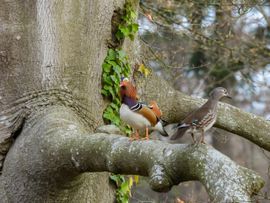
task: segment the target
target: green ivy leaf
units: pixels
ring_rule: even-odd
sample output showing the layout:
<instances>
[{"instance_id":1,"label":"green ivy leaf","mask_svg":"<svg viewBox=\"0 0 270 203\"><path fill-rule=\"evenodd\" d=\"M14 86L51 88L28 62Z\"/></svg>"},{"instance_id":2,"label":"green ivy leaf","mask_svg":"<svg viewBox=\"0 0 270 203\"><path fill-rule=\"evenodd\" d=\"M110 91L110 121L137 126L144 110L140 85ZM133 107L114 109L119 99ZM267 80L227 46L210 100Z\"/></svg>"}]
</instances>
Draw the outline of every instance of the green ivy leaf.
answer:
<instances>
[{"instance_id":1,"label":"green ivy leaf","mask_svg":"<svg viewBox=\"0 0 270 203\"><path fill-rule=\"evenodd\" d=\"M116 174L110 176L111 181L112 179L116 184L118 188L122 183L122 182L119 176L121 175L114 175Z\"/></svg>"},{"instance_id":2,"label":"green ivy leaf","mask_svg":"<svg viewBox=\"0 0 270 203\"><path fill-rule=\"evenodd\" d=\"M126 26L121 25L120 24L119 29L124 36L128 36L130 33L130 31L128 27Z\"/></svg>"},{"instance_id":3,"label":"green ivy leaf","mask_svg":"<svg viewBox=\"0 0 270 203\"><path fill-rule=\"evenodd\" d=\"M103 117L108 120L111 121L115 120L114 119L113 120L114 116L113 114L108 112L104 112Z\"/></svg>"},{"instance_id":4,"label":"green ivy leaf","mask_svg":"<svg viewBox=\"0 0 270 203\"><path fill-rule=\"evenodd\" d=\"M130 13L130 18L133 20L135 20L137 16L135 12L131 10Z\"/></svg>"},{"instance_id":5,"label":"green ivy leaf","mask_svg":"<svg viewBox=\"0 0 270 203\"><path fill-rule=\"evenodd\" d=\"M116 74L117 72L117 76L118 74L119 76L122 71L121 67L118 65L114 66L113 65L113 70Z\"/></svg>"},{"instance_id":6,"label":"green ivy leaf","mask_svg":"<svg viewBox=\"0 0 270 203\"><path fill-rule=\"evenodd\" d=\"M124 177L125 176L119 175L119 177L121 181L121 182L125 182L126 181Z\"/></svg>"},{"instance_id":7,"label":"green ivy leaf","mask_svg":"<svg viewBox=\"0 0 270 203\"><path fill-rule=\"evenodd\" d=\"M135 38L133 34L128 35L128 37L132 40L133 41L134 41L134 37Z\"/></svg>"},{"instance_id":8,"label":"green ivy leaf","mask_svg":"<svg viewBox=\"0 0 270 203\"><path fill-rule=\"evenodd\" d=\"M128 203L129 197L127 195L123 195L122 197L121 195L120 202L123 203Z\"/></svg>"},{"instance_id":9,"label":"green ivy leaf","mask_svg":"<svg viewBox=\"0 0 270 203\"><path fill-rule=\"evenodd\" d=\"M124 193L126 193L130 191L129 184L129 183L130 182L126 181L122 183L120 187L121 187L120 190Z\"/></svg>"},{"instance_id":10,"label":"green ivy leaf","mask_svg":"<svg viewBox=\"0 0 270 203\"><path fill-rule=\"evenodd\" d=\"M112 81L110 77L105 74L104 74L102 78L104 83L105 83L105 84L103 88L106 89L104 87L110 85L112 84Z\"/></svg>"},{"instance_id":11,"label":"green ivy leaf","mask_svg":"<svg viewBox=\"0 0 270 203\"><path fill-rule=\"evenodd\" d=\"M126 57L126 55L124 51L123 50L119 50L118 53L118 57L120 61L124 61Z\"/></svg>"},{"instance_id":12,"label":"green ivy leaf","mask_svg":"<svg viewBox=\"0 0 270 203\"><path fill-rule=\"evenodd\" d=\"M109 49L108 52L106 59L107 60L115 60L116 54L114 50L113 49Z\"/></svg>"},{"instance_id":13,"label":"green ivy leaf","mask_svg":"<svg viewBox=\"0 0 270 203\"><path fill-rule=\"evenodd\" d=\"M123 16L122 15L122 20L126 22L125 23L131 22L130 21L130 16L127 11L127 15Z\"/></svg>"},{"instance_id":14,"label":"green ivy leaf","mask_svg":"<svg viewBox=\"0 0 270 203\"><path fill-rule=\"evenodd\" d=\"M112 87L107 91L109 91L112 97L112 99L115 99L116 97L116 95L112 88Z\"/></svg>"},{"instance_id":15,"label":"green ivy leaf","mask_svg":"<svg viewBox=\"0 0 270 203\"><path fill-rule=\"evenodd\" d=\"M102 89L101 92L101 94L107 97L108 96L109 96L108 92L106 90Z\"/></svg>"},{"instance_id":16,"label":"green ivy leaf","mask_svg":"<svg viewBox=\"0 0 270 203\"><path fill-rule=\"evenodd\" d=\"M108 61L108 65L109 63L112 67L119 66L116 62L117 61Z\"/></svg>"},{"instance_id":17,"label":"green ivy leaf","mask_svg":"<svg viewBox=\"0 0 270 203\"><path fill-rule=\"evenodd\" d=\"M140 26L136 23L135 23L131 25L132 27L132 29L131 29L133 33L136 33L138 31L139 27Z\"/></svg>"},{"instance_id":18,"label":"green ivy leaf","mask_svg":"<svg viewBox=\"0 0 270 203\"><path fill-rule=\"evenodd\" d=\"M125 127L124 132L129 135L132 133L132 129L129 127Z\"/></svg>"},{"instance_id":19,"label":"green ivy leaf","mask_svg":"<svg viewBox=\"0 0 270 203\"><path fill-rule=\"evenodd\" d=\"M111 90L111 86L109 85L104 85L103 89L109 91L110 88Z\"/></svg>"},{"instance_id":20,"label":"green ivy leaf","mask_svg":"<svg viewBox=\"0 0 270 203\"><path fill-rule=\"evenodd\" d=\"M121 103L119 98L115 98L114 102L113 103L120 107Z\"/></svg>"},{"instance_id":21,"label":"green ivy leaf","mask_svg":"<svg viewBox=\"0 0 270 203\"><path fill-rule=\"evenodd\" d=\"M104 62L102 65L103 71L107 73L109 73L111 69L111 65L107 63Z\"/></svg>"},{"instance_id":22,"label":"green ivy leaf","mask_svg":"<svg viewBox=\"0 0 270 203\"><path fill-rule=\"evenodd\" d=\"M120 82L120 81L119 77L115 76L116 75L111 75L110 77L114 83L115 84L119 84Z\"/></svg>"},{"instance_id":23,"label":"green ivy leaf","mask_svg":"<svg viewBox=\"0 0 270 203\"><path fill-rule=\"evenodd\" d=\"M114 103L110 103L110 106L114 109L118 111L119 110L119 106L118 106Z\"/></svg>"},{"instance_id":24,"label":"green ivy leaf","mask_svg":"<svg viewBox=\"0 0 270 203\"><path fill-rule=\"evenodd\" d=\"M115 119L111 120L113 124L114 124L118 126L120 125L121 121L119 117L118 116L114 116L114 118Z\"/></svg>"},{"instance_id":25,"label":"green ivy leaf","mask_svg":"<svg viewBox=\"0 0 270 203\"><path fill-rule=\"evenodd\" d=\"M115 35L118 41L119 40L120 40L124 38L125 37L123 33L119 30L118 30Z\"/></svg>"}]
</instances>

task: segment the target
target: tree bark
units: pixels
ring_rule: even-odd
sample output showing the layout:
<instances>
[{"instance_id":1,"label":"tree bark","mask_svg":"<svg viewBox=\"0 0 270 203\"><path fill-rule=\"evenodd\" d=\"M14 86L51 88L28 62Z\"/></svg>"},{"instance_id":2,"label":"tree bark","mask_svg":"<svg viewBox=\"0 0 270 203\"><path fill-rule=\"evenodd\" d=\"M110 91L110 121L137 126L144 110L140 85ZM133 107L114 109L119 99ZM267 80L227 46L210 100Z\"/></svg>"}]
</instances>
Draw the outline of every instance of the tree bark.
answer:
<instances>
[{"instance_id":1,"label":"tree bark","mask_svg":"<svg viewBox=\"0 0 270 203\"><path fill-rule=\"evenodd\" d=\"M0 161L4 160L4 155L15 137L20 138L20 129L25 121L29 120L31 116L57 103L63 105L71 100L66 92L72 92L72 101L69 106L88 123L89 132L98 126L103 124L102 114L107 102L101 97L101 84L102 64L107 53L107 42L111 37L111 18L115 10L123 7L124 0L88 0L84 1L62 0L26 0L24 1L1 1L0 6L0 103L0 143L6 143L0 147ZM65 201L65 195L73 197L73 202L78 202L79 198L82 202L113 202L115 195L114 188L108 184L108 173L84 173L76 183L80 183L80 190L76 192L76 187L72 186L73 190L62 189L69 192L59 194L58 200ZM83 109L74 110L76 101ZM29 183L22 184L18 183L18 187L26 187ZM17 164L13 171L21 167ZM3 165L8 165L7 159ZM20 193L22 197L28 194ZM104 190L107 196L102 195Z\"/></svg>"},{"instance_id":2,"label":"tree bark","mask_svg":"<svg viewBox=\"0 0 270 203\"><path fill-rule=\"evenodd\" d=\"M0 162L13 141L12 145L6 157L0 179L0 201L8 202L113 202L115 193L108 181L108 173L84 173L87 172L108 171L139 174L152 176L150 183L154 190L166 191L174 184L187 180L200 180L206 187L213 201L221 201L234 196L223 196L223 193L235 194L235 198L250 199L251 195L257 192L263 184L261 179L253 172L238 166L210 147L203 146L172 145L159 142L137 142L131 143L125 138L115 135L93 134L93 130L103 124L102 113L106 105L100 93L101 85L102 64L107 52L107 42L111 37L111 18L118 7L122 8L124 1L95 0L91 1L61 1L29 0L25 1L6 1L0 3L0 22L4 29L0 29L0 143L7 143L7 147L0 146ZM169 121L179 121L189 112L202 103L174 90L164 81L153 75L146 80L142 78L137 79L137 84L141 87L140 94L145 100L156 99ZM220 105L217 126L240 135L269 150L269 139L267 135L269 124L261 118L241 111L236 108L224 104ZM236 183L230 182L224 178L219 184L232 184L228 191L212 182L218 183L216 174L229 175L229 166L233 175L239 173L237 177L233 176ZM218 162L213 170L217 173L209 172L208 163ZM124 45L136 59L133 46ZM225 172L218 172L222 166ZM230 193L235 187L237 192Z\"/></svg>"},{"instance_id":3,"label":"tree bark","mask_svg":"<svg viewBox=\"0 0 270 203\"><path fill-rule=\"evenodd\" d=\"M55 106L48 109L27 122L21 134L8 153L1 178L7 198L11 202L40 202L63 201L63 196L67 202L74 202L74 195L81 190L81 174L87 172L101 172L108 171L121 174L136 174L150 177L150 186L155 190L161 192L168 191L172 186L188 180L198 180L203 183L210 197L213 202L242 202L251 201L251 197L259 191L264 184L262 178L254 172L238 165L212 147L205 145L170 144L158 141L137 141L131 142L128 138L114 134L116 132L111 129L111 135L100 131L92 135L84 126L80 118L71 110L65 107ZM86 198L82 197L81 203Z\"/></svg>"}]
</instances>

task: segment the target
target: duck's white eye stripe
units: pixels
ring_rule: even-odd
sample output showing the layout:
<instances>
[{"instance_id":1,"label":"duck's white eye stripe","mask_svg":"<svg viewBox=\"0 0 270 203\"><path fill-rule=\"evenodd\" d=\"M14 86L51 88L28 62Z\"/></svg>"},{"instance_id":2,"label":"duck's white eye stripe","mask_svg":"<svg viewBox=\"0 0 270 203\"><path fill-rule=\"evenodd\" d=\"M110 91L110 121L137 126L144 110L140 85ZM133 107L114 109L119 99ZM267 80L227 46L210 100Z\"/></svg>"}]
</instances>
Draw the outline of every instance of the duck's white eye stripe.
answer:
<instances>
[{"instance_id":1,"label":"duck's white eye stripe","mask_svg":"<svg viewBox=\"0 0 270 203\"><path fill-rule=\"evenodd\" d=\"M122 80L128 82L130 80L127 78L125 78Z\"/></svg>"}]
</instances>

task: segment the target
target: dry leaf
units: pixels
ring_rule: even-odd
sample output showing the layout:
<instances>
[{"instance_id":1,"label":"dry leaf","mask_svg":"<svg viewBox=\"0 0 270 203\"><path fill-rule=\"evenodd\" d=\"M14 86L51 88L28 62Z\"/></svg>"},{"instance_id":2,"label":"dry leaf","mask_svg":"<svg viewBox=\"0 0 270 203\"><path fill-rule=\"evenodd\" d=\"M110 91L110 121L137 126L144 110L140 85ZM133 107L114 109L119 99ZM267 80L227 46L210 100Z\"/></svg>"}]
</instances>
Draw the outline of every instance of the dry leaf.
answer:
<instances>
[{"instance_id":1,"label":"dry leaf","mask_svg":"<svg viewBox=\"0 0 270 203\"><path fill-rule=\"evenodd\" d=\"M151 73L150 69L145 66L144 64L140 64L138 70L138 71L144 75L146 77Z\"/></svg>"}]
</instances>

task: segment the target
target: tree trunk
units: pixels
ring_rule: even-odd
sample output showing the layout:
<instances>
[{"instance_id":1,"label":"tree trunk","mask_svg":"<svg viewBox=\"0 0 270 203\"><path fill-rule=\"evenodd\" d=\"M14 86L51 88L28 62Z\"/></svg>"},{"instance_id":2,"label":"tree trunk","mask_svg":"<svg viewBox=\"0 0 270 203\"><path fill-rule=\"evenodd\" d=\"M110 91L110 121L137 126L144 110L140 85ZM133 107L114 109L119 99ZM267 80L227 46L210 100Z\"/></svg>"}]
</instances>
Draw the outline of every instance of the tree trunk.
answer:
<instances>
[{"instance_id":1,"label":"tree trunk","mask_svg":"<svg viewBox=\"0 0 270 203\"><path fill-rule=\"evenodd\" d=\"M100 93L101 87L101 76L102 70L101 66L107 53L107 42L111 37L111 20L114 10L123 6L124 0L111 1L103 0L75 1L69 0L27 0L25 1L2 1L0 5L0 96L1 102L0 109L4 115L17 115L27 105L27 120L52 105L62 97L62 103L71 101L69 106L75 109L75 101L68 96L66 92L72 92L72 95L80 105L84 106L84 110L74 110L85 119L91 131L103 123L102 114L105 107L105 103ZM59 201L76 202L81 198L81 202L112 202L114 198L114 190L109 186L107 173L97 174L85 173L71 183L57 195ZM74 197L67 200L68 191L73 191ZM33 123L27 122L30 127L34 124L34 118ZM14 171L21 166L16 164ZM7 131L13 133L10 126ZM18 191L18 195L24 195Z\"/></svg>"},{"instance_id":2,"label":"tree trunk","mask_svg":"<svg viewBox=\"0 0 270 203\"><path fill-rule=\"evenodd\" d=\"M6 155L0 179L0 200L4 202L114 202L114 191L108 182L108 171L119 173L149 175L151 179L150 184L156 191L166 191L173 185L186 180L200 180L205 186L211 199L217 202L251 200L251 196L258 192L263 185L262 179L254 172L239 166L210 147L204 146L173 145L152 141L148 142L130 143L128 139L115 135L93 133L94 129L103 124L102 114L106 104L100 94L101 84L102 63L107 53L107 40L111 40L111 19L115 10L123 7L124 1L112 1L102 0L80 1L64 0L60 1L36 0L38 1L5 1L0 4L0 22L3 27L0 31L0 97L0 127L1 159ZM228 105L220 105L217 126L245 137L268 150L270 149L269 132L270 124L258 117L241 111ZM201 103L170 88L167 83L153 75L146 79L137 79L138 88L143 87L142 97L148 99L157 99L169 120L178 120ZM132 45L124 47L131 53L135 50ZM228 189L224 190L223 184L232 184ZM226 179L228 175L234 178L232 182ZM256 128L260 127L261 131L257 133ZM249 125L245 126L247 117ZM11 146L11 138L15 140ZM216 184L220 176L222 180ZM208 168L212 164L214 168Z\"/></svg>"}]
</instances>

